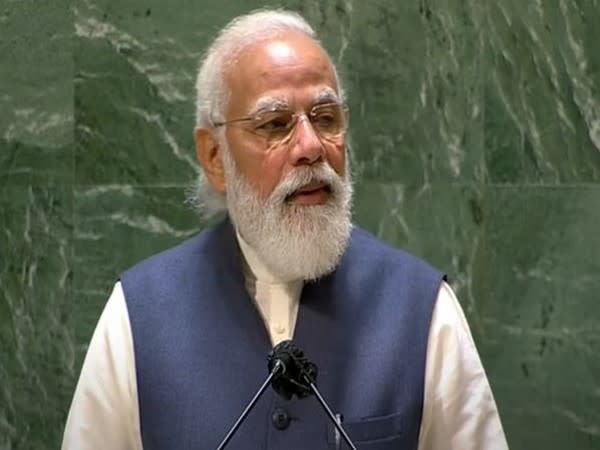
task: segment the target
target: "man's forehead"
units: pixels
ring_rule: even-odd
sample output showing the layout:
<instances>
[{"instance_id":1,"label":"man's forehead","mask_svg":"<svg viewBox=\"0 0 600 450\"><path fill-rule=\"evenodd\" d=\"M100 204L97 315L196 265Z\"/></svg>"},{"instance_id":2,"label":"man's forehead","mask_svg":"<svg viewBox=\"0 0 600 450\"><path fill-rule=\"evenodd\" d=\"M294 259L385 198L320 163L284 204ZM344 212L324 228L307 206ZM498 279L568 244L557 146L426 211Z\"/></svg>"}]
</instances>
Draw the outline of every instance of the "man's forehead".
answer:
<instances>
[{"instance_id":1,"label":"man's forehead","mask_svg":"<svg viewBox=\"0 0 600 450\"><path fill-rule=\"evenodd\" d=\"M296 32L286 32L249 45L239 53L227 70L225 78L231 90L230 107L234 104L233 110L238 113L250 113L275 107L301 106L306 109L310 103L339 102L337 79L331 60L319 43L309 36Z\"/></svg>"},{"instance_id":2,"label":"man's forehead","mask_svg":"<svg viewBox=\"0 0 600 450\"><path fill-rule=\"evenodd\" d=\"M286 41L280 38L278 40L277 38L270 41L269 40L265 41L266 52L273 58L282 59L293 58L295 55L295 53L290 46Z\"/></svg>"}]
</instances>

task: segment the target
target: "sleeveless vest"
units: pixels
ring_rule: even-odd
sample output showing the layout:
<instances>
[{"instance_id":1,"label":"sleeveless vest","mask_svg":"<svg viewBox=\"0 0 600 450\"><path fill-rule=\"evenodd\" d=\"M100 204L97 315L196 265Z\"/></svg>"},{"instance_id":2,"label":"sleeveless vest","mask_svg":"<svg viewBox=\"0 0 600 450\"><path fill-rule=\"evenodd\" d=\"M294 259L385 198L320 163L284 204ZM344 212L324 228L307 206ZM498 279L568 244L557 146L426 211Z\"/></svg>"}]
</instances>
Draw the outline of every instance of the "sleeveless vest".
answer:
<instances>
[{"instance_id":1,"label":"sleeveless vest","mask_svg":"<svg viewBox=\"0 0 600 450\"><path fill-rule=\"evenodd\" d=\"M257 309L245 290L240 252L232 225L225 221L176 247L146 260L124 273L121 278L131 325L134 346L142 442L145 450L184 450L215 449L268 374L266 356L271 348L270 338ZM432 312L443 275L425 263L401 251L389 247L362 230L354 227L348 248L335 272L303 287L293 340L319 368L317 386L333 411L343 414L344 427L359 449L381 450L416 449L422 413L427 342ZM228 445L227 449L337 449L334 429L315 397L286 401L268 388Z\"/></svg>"}]
</instances>

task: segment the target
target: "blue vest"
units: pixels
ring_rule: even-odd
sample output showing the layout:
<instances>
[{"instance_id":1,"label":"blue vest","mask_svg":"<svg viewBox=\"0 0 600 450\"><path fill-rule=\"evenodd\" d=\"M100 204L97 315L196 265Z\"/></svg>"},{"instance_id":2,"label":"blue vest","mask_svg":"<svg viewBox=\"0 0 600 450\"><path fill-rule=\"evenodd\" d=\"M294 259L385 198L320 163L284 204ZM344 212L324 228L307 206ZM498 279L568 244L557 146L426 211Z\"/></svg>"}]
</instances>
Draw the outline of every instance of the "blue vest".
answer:
<instances>
[{"instance_id":1,"label":"blue vest","mask_svg":"<svg viewBox=\"0 0 600 450\"><path fill-rule=\"evenodd\" d=\"M176 247L142 262L123 274L121 278L133 335L142 441L145 450L184 450L215 449L267 375L266 356L271 348L270 338L258 311L245 291L240 252L231 222L225 221ZM317 386L334 411L343 414L345 428L360 450L416 449L422 413L427 340L432 312L443 275L425 263L401 251L389 247L362 230L354 227L348 249L333 274L303 286L294 341L319 368ZM269 389L256 405L227 448L232 449L336 449L334 428L314 397L286 401Z\"/></svg>"}]
</instances>

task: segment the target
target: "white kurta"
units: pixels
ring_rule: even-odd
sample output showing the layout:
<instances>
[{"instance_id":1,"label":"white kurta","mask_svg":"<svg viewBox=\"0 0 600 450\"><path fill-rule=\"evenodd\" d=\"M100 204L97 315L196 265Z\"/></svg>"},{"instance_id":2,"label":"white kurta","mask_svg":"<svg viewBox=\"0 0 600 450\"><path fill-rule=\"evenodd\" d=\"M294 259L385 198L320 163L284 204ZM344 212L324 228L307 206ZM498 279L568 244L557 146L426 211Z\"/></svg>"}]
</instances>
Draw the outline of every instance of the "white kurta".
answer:
<instances>
[{"instance_id":1,"label":"white kurta","mask_svg":"<svg viewBox=\"0 0 600 450\"><path fill-rule=\"evenodd\" d=\"M423 413L418 450L503 450L508 448L493 396L463 312L450 286L444 282L441 286L433 313L427 349ZM120 283L116 283L95 330L86 355L67 421L62 446L62 450L142 450L133 342L126 303ZM303 281L277 280L260 262L250 247L238 237L245 260L246 289L254 300L274 344L293 337Z\"/></svg>"}]
</instances>

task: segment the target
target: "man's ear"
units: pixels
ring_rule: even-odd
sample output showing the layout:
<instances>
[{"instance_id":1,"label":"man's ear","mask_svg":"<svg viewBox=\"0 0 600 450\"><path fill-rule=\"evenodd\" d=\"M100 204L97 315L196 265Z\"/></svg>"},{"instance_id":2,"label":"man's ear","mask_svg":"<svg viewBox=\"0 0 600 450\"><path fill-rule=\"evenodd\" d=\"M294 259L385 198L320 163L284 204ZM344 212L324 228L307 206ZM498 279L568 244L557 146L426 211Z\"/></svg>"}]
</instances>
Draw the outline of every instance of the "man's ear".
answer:
<instances>
[{"instance_id":1,"label":"man's ear","mask_svg":"<svg viewBox=\"0 0 600 450\"><path fill-rule=\"evenodd\" d=\"M226 189L225 179L219 144L212 131L208 129L199 127L194 130L197 159L203 168L209 182L214 189L224 194Z\"/></svg>"}]
</instances>

